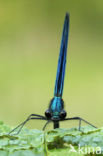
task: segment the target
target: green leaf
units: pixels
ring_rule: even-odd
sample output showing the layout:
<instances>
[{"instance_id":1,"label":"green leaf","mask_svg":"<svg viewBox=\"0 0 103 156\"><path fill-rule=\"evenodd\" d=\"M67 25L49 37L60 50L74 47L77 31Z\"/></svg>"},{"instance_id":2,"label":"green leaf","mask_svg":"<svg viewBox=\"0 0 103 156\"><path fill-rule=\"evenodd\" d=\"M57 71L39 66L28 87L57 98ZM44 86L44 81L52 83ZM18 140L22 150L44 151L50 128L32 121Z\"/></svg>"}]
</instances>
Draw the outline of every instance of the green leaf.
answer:
<instances>
[{"instance_id":1,"label":"green leaf","mask_svg":"<svg viewBox=\"0 0 103 156\"><path fill-rule=\"evenodd\" d=\"M77 127L69 129L56 129L50 130L46 132L38 130L31 130L24 127L22 131L17 135L8 135L12 128L10 126L6 125L1 121L0 122L0 156L46 156L46 152L47 152L47 156L71 156L96 155L96 153L100 152L100 148L103 155L103 128L96 129L89 126L82 127L80 132ZM94 152L93 150L94 148Z\"/></svg>"}]
</instances>

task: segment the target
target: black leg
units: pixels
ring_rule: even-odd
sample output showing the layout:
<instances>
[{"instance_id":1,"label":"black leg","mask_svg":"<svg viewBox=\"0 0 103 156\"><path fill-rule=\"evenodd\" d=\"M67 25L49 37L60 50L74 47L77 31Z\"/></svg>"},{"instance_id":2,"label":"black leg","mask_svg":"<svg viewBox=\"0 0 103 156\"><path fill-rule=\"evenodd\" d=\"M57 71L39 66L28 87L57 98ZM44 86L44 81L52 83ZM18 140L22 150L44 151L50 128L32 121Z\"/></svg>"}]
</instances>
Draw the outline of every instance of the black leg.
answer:
<instances>
[{"instance_id":1,"label":"black leg","mask_svg":"<svg viewBox=\"0 0 103 156\"><path fill-rule=\"evenodd\" d=\"M79 121L79 132L81 128L81 118Z\"/></svg>"},{"instance_id":2,"label":"black leg","mask_svg":"<svg viewBox=\"0 0 103 156\"><path fill-rule=\"evenodd\" d=\"M52 120L48 120L44 126L42 130L44 131L47 125L51 122L52 122Z\"/></svg>"},{"instance_id":3,"label":"black leg","mask_svg":"<svg viewBox=\"0 0 103 156\"><path fill-rule=\"evenodd\" d=\"M54 129L59 128L59 121L54 121Z\"/></svg>"},{"instance_id":4,"label":"black leg","mask_svg":"<svg viewBox=\"0 0 103 156\"><path fill-rule=\"evenodd\" d=\"M81 128L81 121L83 121L89 125L95 128L98 128L96 127L87 121L79 117L73 117L71 118L67 118L61 121L68 120L79 120L79 131Z\"/></svg>"},{"instance_id":5,"label":"black leg","mask_svg":"<svg viewBox=\"0 0 103 156\"><path fill-rule=\"evenodd\" d=\"M19 134L19 133L25 124L30 120L35 120L33 119L42 120L48 120L43 116L35 114L30 114L32 115L29 115L27 119L15 128L12 130L11 130L9 134L10 134L19 128L19 130L14 134L12 135L16 135Z\"/></svg>"}]
</instances>

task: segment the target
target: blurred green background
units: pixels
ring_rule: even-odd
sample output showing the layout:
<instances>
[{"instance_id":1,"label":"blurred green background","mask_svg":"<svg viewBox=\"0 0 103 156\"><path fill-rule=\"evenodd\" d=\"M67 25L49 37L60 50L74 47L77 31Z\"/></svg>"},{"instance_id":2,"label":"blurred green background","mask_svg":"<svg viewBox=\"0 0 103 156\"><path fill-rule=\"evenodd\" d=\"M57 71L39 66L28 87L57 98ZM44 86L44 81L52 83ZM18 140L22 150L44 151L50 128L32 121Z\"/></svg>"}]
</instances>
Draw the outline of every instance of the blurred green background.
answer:
<instances>
[{"instance_id":1,"label":"blurred green background","mask_svg":"<svg viewBox=\"0 0 103 156\"><path fill-rule=\"evenodd\" d=\"M103 126L102 116L103 112L103 64L103 0L90 0L85 1L79 0L57 0L53 1L47 0L39 0L41 1L33 0L8 0L1 0L0 3L0 120L2 120L6 123L12 125L16 125L23 121L30 113L38 113L43 115L48 106L50 100L53 96L55 78L56 76L57 66L62 30L65 15L66 11L70 13L70 26L69 41L67 61L65 83L63 96L65 103L65 108L68 113L68 117L77 116L81 116L95 125L99 127ZM29 125L31 125L35 128L34 122L30 122Z\"/></svg>"}]
</instances>

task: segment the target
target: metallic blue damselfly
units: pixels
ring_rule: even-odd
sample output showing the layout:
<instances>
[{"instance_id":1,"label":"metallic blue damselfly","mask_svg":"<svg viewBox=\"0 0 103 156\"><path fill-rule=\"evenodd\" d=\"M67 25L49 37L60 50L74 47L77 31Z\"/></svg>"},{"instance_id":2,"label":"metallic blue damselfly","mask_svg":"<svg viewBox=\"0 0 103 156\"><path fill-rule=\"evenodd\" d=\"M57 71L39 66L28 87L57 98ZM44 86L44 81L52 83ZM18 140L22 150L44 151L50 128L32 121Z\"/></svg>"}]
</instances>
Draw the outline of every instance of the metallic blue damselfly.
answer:
<instances>
[{"instance_id":1,"label":"metallic blue damselfly","mask_svg":"<svg viewBox=\"0 0 103 156\"><path fill-rule=\"evenodd\" d=\"M59 123L60 121L73 120L78 120L79 122L79 131L81 127L81 121L82 121L90 125L95 128L97 128L96 127L87 121L80 117L78 117L66 118L67 114L65 110L64 109L64 102L62 98L63 92L64 81L65 73L66 62L67 50L68 41L69 27L69 17L70 17L68 13L66 13L64 24L62 36L60 51L58 63L56 79L55 84L54 92L54 96L50 102L48 109L45 112L45 116L40 115L36 114L32 114L22 123L12 130L9 134L10 134L14 131L19 128L19 129L16 134L18 134L26 123L31 120L45 120L47 121L43 128L44 131L46 127L49 122L53 122L54 128L59 128Z\"/></svg>"}]
</instances>

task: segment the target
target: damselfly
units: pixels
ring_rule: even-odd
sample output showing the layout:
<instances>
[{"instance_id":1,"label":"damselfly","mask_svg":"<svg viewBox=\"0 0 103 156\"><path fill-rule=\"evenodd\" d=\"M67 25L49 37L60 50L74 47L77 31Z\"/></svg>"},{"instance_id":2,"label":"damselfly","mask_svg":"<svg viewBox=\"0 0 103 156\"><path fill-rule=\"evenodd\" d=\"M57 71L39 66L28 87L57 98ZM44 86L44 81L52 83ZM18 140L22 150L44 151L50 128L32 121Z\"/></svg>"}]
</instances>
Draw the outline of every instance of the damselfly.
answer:
<instances>
[{"instance_id":1,"label":"damselfly","mask_svg":"<svg viewBox=\"0 0 103 156\"><path fill-rule=\"evenodd\" d=\"M59 123L60 121L73 120L78 120L79 122L79 131L81 127L81 121L82 121L90 125L95 128L97 128L96 127L87 121L80 117L76 117L66 118L67 114L65 110L64 109L64 102L62 98L63 92L64 81L65 73L66 62L67 50L68 41L69 25L69 15L70 14L66 13L64 24L62 36L60 52L59 57L57 71L56 79L55 84L54 93L54 97L52 98L48 108L45 112L45 116L40 115L36 114L32 114L22 123L12 130L9 134L10 134L14 131L19 128L19 129L16 134L18 134L26 123L31 120L45 120L47 121L43 128L43 130L44 130L49 122L53 122L54 128L59 128Z\"/></svg>"}]
</instances>

